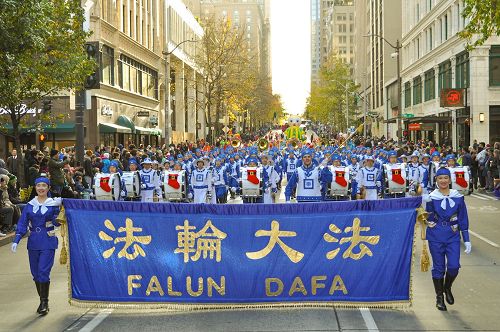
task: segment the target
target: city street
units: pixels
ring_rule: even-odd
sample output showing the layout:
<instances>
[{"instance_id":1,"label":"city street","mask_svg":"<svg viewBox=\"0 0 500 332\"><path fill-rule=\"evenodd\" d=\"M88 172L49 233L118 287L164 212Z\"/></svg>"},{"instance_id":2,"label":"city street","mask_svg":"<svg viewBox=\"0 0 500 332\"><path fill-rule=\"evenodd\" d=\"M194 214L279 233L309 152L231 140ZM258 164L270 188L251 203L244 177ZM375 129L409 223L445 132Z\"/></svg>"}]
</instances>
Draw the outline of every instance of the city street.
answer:
<instances>
[{"instance_id":1,"label":"city street","mask_svg":"<svg viewBox=\"0 0 500 332\"><path fill-rule=\"evenodd\" d=\"M500 308L500 268L497 264L500 260L500 201L489 195L475 193L466 199L469 211L471 240L473 247L471 256L463 255L461 272L454 285L455 305L448 305L448 312L440 312L435 307L435 297L430 274L420 272L419 262L422 242L417 238L413 274L413 307L406 311L371 309L347 309L343 308L248 310L197 312L169 312L158 310L87 309L72 307L68 304L67 267L56 264L53 269L50 296L50 314L40 318L35 312L38 302L36 291L30 274L25 239L15 255L11 253L9 244L0 248L0 259L2 266L0 273L0 308L1 316L0 331L200 331L500 331L497 319Z\"/></svg>"}]
</instances>

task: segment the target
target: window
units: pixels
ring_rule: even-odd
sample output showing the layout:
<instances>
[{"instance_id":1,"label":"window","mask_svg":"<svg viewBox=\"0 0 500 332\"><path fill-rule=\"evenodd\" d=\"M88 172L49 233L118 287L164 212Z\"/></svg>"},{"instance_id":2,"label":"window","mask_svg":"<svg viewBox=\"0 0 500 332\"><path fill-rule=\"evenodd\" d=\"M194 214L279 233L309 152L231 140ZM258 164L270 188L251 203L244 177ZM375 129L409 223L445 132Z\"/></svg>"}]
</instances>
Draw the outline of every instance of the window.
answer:
<instances>
[{"instance_id":1,"label":"window","mask_svg":"<svg viewBox=\"0 0 500 332\"><path fill-rule=\"evenodd\" d=\"M119 65L120 77L120 86L122 89L152 98L158 99L158 73L154 70L122 54L120 57Z\"/></svg>"},{"instance_id":2,"label":"window","mask_svg":"<svg viewBox=\"0 0 500 332\"><path fill-rule=\"evenodd\" d=\"M448 38L448 15L445 15L444 18L444 30L443 28L444 34L444 40L447 40Z\"/></svg>"},{"instance_id":3,"label":"window","mask_svg":"<svg viewBox=\"0 0 500 332\"><path fill-rule=\"evenodd\" d=\"M405 108L407 108L411 106L411 89L410 82L406 82L404 85L404 90L405 104Z\"/></svg>"},{"instance_id":4,"label":"window","mask_svg":"<svg viewBox=\"0 0 500 332\"><path fill-rule=\"evenodd\" d=\"M433 48L433 30L432 26L429 30L429 50L432 50Z\"/></svg>"},{"instance_id":5,"label":"window","mask_svg":"<svg viewBox=\"0 0 500 332\"><path fill-rule=\"evenodd\" d=\"M455 69L456 75L456 87L459 88L468 88L469 86L470 77L469 72L469 56L468 52L464 52L458 55L457 54L456 63L456 71Z\"/></svg>"},{"instance_id":6,"label":"window","mask_svg":"<svg viewBox=\"0 0 500 332\"><path fill-rule=\"evenodd\" d=\"M101 70L101 82L110 85L114 85L114 49L103 44L101 54L101 62L100 66Z\"/></svg>"},{"instance_id":7,"label":"window","mask_svg":"<svg viewBox=\"0 0 500 332\"><path fill-rule=\"evenodd\" d=\"M416 105L421 103L422 101L422 84L421 77L419 76L413 79L413 105Z\"/></svg>"},{"instance_id":8,"label":"window","mask_svg":"<svg viewBox=\"0 0 500 332\"><path fill-rule=\"evenodd\" d=\"M452 78L451 73L452 75L451 68L451 61L447 61L439 65L439 73L438 82L439 94L441 91L441 89L446 88L450 88L452 87L451 82Z\"/></svg>"},{"instance_id":9,"label":"window","mask_svg":"<svg viewBox=\"0 0 500 332\"><path fill-rule=\"evenodd\" d=\"M435 72L433 68L425 73L424 90L424 101L435 99Z\"/></svg>"},{"instance_id":10,"label":"window","mask_svg":"<svg viewBox=\"0 0 500 332\"><path fill-rule=\"evenodd\" d=\"M492 46L490 50L490 57L489 61L490 65L489 67L490 79L490 86L500 86L500 45L496 45L498 46Z\"/></svg>"}]
</instances>

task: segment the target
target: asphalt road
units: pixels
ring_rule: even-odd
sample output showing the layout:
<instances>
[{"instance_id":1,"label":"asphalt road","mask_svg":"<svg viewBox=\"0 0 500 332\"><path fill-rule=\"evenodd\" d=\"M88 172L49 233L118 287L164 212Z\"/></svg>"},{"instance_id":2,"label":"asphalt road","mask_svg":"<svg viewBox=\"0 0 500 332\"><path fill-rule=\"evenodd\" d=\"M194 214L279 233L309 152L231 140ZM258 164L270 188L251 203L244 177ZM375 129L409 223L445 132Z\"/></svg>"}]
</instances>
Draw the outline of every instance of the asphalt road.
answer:
<instances>
[{"instance_id":1,"label":"asphalt road","mask_svg":"<svg viewBox=\"0 0 500 332\"><path fill-rule=\"evenodd\" d=\"M462 255L462 269L454 285L455 305L448 305L448 312L440 312L435 307L435 298L430 273L420 273L418 255L415 261L413 280L413 306L408 311L365 309L295 309L249 310L205 312L168 312L159 310L135 311L116 309L85 309L69 306L68 301L67 267L56 264L53 269L50 299L50 314L41 318L35 313L38 301L35 287L30 274L25 240L20 246L16 254L12 254L8 245L0 247L0 331L106 331L276 331L500 331L500 267L496 264L500 262L500 201L483 194L474 194L466 199L469 211L472 251L472 255ZM421 241L417 241L416 254L420 253Z\"/></svg>"}]
</instances>

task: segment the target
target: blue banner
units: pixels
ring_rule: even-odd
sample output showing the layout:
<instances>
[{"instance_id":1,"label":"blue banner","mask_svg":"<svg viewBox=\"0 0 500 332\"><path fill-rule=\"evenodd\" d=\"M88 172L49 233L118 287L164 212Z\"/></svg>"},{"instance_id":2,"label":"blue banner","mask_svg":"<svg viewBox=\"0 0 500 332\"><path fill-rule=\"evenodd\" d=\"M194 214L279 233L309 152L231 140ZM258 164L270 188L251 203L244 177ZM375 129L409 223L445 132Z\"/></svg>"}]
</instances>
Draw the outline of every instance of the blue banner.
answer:
<instances>
[{"instance_id":1,"label":"blue banner","mask_svg":"<svg viewBox=\"0 0 500 332\"><path fill-rule=\"evenodd\" d=\"M287 204L256 204L234 205L182 204L98 201L64 199L69 237L71 300L83 303L159 303L182 304L282 304L299 302L364 304L377 303L408 304L410 300L410 281L416 209L421 203L421 198L404 198L390 200Z\"/></svg>"}]
</instances>

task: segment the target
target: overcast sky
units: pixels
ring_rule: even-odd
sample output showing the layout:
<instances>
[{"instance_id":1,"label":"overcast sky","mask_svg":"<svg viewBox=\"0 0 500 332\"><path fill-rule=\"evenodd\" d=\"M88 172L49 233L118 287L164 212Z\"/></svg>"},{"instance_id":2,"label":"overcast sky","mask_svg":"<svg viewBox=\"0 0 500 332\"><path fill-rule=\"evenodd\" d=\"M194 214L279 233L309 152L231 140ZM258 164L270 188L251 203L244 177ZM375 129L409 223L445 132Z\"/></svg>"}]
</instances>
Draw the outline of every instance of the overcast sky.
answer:
<instances>
[{"instance_id":1,"label":"overcast sky","mask_svg":"<svg viewBox=\"0 0 500 332\"><path fill-rule=\"evenodd\" d=\"M290 113L298 114L304 112L306 100L309 94L310 86L310 0L271 0L271 48L273 92L281 95L286 111Z\"/></svg>"}]
</instances>

